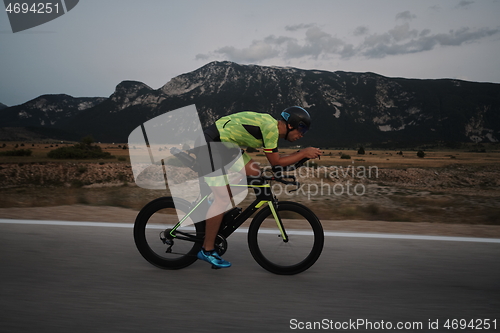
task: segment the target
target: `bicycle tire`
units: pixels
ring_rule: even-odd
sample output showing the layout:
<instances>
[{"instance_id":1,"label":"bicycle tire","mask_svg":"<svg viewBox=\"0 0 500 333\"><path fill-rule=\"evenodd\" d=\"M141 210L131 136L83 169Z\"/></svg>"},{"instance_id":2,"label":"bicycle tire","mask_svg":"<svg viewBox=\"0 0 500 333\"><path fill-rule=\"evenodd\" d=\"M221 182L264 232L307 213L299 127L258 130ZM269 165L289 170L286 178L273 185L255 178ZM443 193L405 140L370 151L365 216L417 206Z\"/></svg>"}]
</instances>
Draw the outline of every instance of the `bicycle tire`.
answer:
<instances>
[{"instance_id":1,"label":"bicycle tire","mask_svg":"<svg viewBox=\"0 0 500 333\"><path fill-rule=\"evenodd\" d=\"M300 273L308 269L317 261L321 254L324 243L324 234L322 226L316 215L308 208L300 204L293 202L279 202L278 207L278 212L288 237L288 241L284 243L269 206L259 212L254 218L249 228L248 237L248 243L250 251L253 257L258 264L265 269L273 273L283 275L291 275Z\"/></svg>"},{"instance_id":2,"label":"bicycle tire","mask_svg":"<svg viewBox=\"0 0 500 333\"><path fill-rule=\"evenodd\" d=\"M196 242L178 239L174 238L174 244L170 249L174 252L168 253L166 252L169 246L161 240L161 232L167 230L175 225L178 220L177 212L179 211L183 214L189 213L189 203L184 200L175 198L176 206L172 197L163 197L152 201L145 206L139 213L134 224L134 238L136 246L140 253L148 262L157 267L164 269L180 269L189 266L197 260L196 256L202 246L202 242ZM195 235L201 239L204 237L204 222L200 222L186 227L182 227L178 229L193 235Z\"/></svg>"}]
</instances>

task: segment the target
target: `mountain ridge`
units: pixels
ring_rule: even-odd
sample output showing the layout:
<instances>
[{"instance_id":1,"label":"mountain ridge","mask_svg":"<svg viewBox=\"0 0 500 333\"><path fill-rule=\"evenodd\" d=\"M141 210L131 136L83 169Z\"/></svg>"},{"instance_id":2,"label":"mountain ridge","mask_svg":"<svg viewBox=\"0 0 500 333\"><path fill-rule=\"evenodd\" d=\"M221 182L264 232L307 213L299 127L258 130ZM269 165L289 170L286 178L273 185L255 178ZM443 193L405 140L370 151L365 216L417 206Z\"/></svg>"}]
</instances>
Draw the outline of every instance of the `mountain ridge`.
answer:
<instances>
[{"instance_id":1,"label":"mountain ridge","mask_svg":"<svg viewBox=\"0 0 500 333\"><path fill-rule=\"evenodd\" d=\"M277 67L239 64L225 61L209 63L193 71L176 76L157 90L139 81L122 81L108 98L88 98L84 101L67 97L56 100L54 105L41 105L39 100L36 108L33 103L4 109L1 114L10 116L0 121L0 127L28 126L51 127L81 136L92 135L96 140L106 142L125 142L130 132L142 123L163 113L196 103L202 125L207 126L220 117L230 113L246 110L269 113L277 118L284 108L293 105L304 106L311 114L314 126L301 143L322 146L351 145L357 143L372 143L397 142L409 144L423 142L497 142L500 138L500 84L471 82L451 79L435 79L429 80L387 77L374 73L360 73L340 71L308 70L290 67ZM43 95L31 101L48 98Z\"/></svg>"}]
</instances>

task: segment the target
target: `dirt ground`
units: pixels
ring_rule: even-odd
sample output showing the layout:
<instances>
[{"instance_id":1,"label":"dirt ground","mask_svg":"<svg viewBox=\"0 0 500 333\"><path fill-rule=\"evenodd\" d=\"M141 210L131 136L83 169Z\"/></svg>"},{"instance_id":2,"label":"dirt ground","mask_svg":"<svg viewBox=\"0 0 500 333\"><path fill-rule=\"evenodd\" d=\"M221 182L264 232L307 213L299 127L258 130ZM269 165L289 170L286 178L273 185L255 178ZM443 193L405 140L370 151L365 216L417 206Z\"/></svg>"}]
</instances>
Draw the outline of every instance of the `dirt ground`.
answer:
<instances>
[{"instance_id":1,"label":"dirt ground","mask_svg":"<svg viewBox=\"0 0 500 333\"><path fill-rule=\"evenodd\" d=\"M299 202L311 208L319 217L327 230L487 237L500 237L500 152L486 154L437 152L431 153L424 159L404 157L394 152L377 152L366 156L343 160L335 154L322 158L320 164L313 167L301 168L295 175L302 185L296 192L278 182L272 186L279 199ZM133 223L138 211L148 202L158 197L168 195L167 191L147 190L136 186L129 161L112 160L96 161L49 161L34 157L33 161L23 160L10 160L0 161L0 218L19 219L55 219L73 221L92 221ZM241 206L251 202L254 197L251 193ZM118 153L128 152L117 148ZM407 157L411 152L403 152Z\"/></svg>"}]
</instances>

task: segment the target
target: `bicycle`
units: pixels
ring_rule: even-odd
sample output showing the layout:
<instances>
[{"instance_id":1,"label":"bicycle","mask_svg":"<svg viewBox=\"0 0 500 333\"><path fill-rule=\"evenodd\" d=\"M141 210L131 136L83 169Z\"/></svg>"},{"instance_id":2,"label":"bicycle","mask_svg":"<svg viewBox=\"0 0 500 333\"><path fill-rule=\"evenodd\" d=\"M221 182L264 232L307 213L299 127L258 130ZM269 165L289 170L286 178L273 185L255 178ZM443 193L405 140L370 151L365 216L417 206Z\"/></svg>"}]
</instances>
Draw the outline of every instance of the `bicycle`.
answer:
<instances>
[{"instance_id":1,"label":"bicycle","mask_svg":"<svg viewBox=\"0 0 500 333\"><path fill-rule=\"evenodd\" d=\"M274 181L293 186L297 190L300 186L293 175L285 174L285 171L291 171L303 165L307 158L284 170L273 169L271 176L248 177L245 185L254 190L256 198L245 210L236 206L224 214L215 244L216 251L222 256L228 249L227 238L232 234L249 218L256 213L248 229L247 239L250 252L256 262L265 269L275 274L290 275L301 273L311 267L320 257L324 242L323 228L317 216L307 207L299 203L288 201L278 202L277 197L273 194L270 182ZM139 213L134 223L134 241L141 255L150 263L157 267L165 269L182 269L194 263L203 243L205 227L205 215L209 206L210 187L202 182L200 186L200 196L193 202L177 198L169 197L158 198L145 205ZM173 147L170 152L193 170L196 170L196 160L188 154ZM190 223L191 220L203 222Z\"/></svg>"}]
</instances>

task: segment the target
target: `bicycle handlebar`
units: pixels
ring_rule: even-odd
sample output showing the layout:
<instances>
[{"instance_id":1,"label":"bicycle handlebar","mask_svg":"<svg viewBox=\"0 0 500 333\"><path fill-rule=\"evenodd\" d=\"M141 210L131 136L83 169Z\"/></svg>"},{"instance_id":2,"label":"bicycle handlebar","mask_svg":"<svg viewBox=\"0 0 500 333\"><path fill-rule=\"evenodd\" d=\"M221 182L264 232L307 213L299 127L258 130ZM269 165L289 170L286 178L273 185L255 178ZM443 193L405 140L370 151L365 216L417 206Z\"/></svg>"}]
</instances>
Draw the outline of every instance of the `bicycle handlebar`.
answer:
<instances>
[{"instance_id":1,"label":"bicycle handlebar","mask_svg":"<svg viewBox=\"0 0 500 333\"><path fill-rule=\"evenodd\" d=\"M296 177L293 175L284 175L283 172L293 171L303 166L305 162L309 161L309 158L305 158L292 165L286 167L276 166L272 167L272 171L275 176L267 177L262 178L269 181L277 181L282 183L286 185L294 185L298 188L289 192L297 191L300 186L300 183L296 181ZM293 181L285 180L282 178L289 179L293 179Z\"/></svg>"},{"instance_id":2,"label":"bicycle handlebar","mask_svg":"<svg viewBox=\"0 0 500 333\"><path fill-rule=\"evenodd\" d=\"M186 153L175 147L170 148L170 153L179 159L185 165L194 171L198 171L196 169L196 159Z\"/></svg>"},{"instance_id":3,"label":"bicycle handlebar","mask_svg":"<svg viewBox=\"0 0 500 333\"><path fill-rule=\"evenodd\" d=\"M296 177L292 175L285 175L282 173L286 172L293 171L304 165L310 158L305 158L292 165L284 167L280 166L275 166L271 168L274 176L265 176L261 175L261 179L268 181L277 181L282 183L286 185L293 185L297 186L297 190L300 186L300 183L296 181ZM170 148L171 153L182 161L184 165L188 166L190 168L195 171L197 170L196 163L196 159L186 153L175 147ZM287 179L291 179L294 181L285 180L283 178Z\"/></svg>"}]
</instances>

